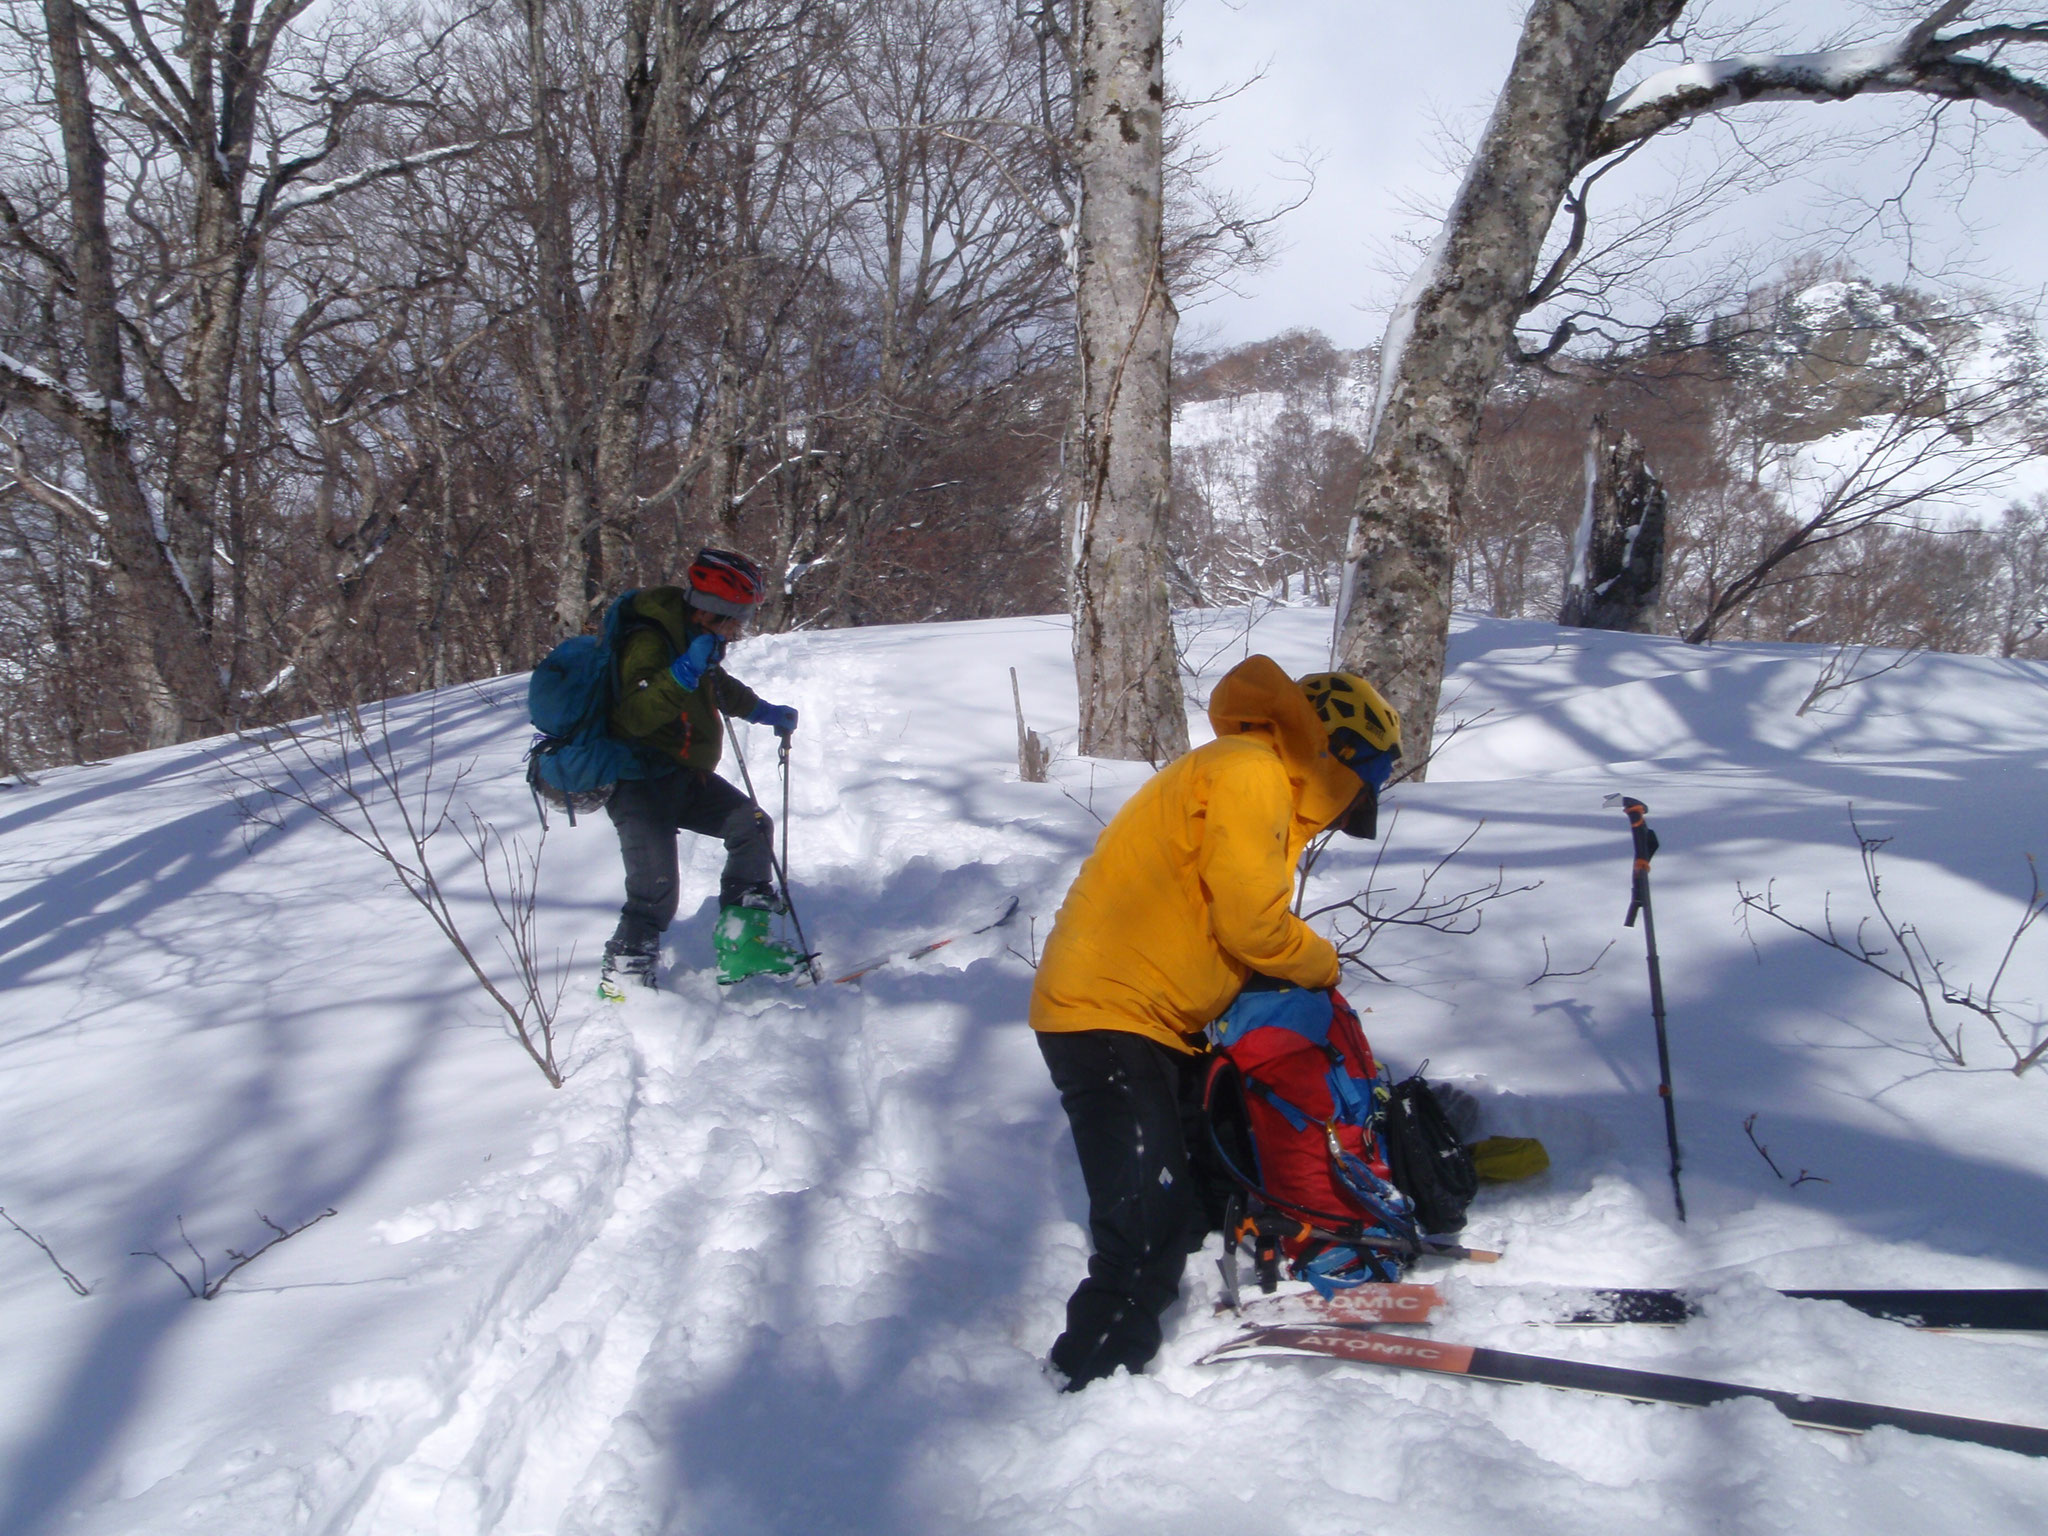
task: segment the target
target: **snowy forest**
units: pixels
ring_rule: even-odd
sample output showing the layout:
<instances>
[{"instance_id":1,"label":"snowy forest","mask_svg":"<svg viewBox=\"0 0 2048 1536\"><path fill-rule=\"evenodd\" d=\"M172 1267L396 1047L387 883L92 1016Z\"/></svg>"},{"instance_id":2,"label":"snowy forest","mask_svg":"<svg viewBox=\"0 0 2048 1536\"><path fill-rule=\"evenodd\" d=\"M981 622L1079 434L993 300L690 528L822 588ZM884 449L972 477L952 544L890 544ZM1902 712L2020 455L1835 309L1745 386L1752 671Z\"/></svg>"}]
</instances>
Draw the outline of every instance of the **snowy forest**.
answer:
<instances>
[{"instance_id":1,"label":"snowy forest","mask_svg":"<svg viewBox=\"0 0 2048 1536\"><path fill-rule=\"evenodd\" d=\"M1997 0L589 0L0 0L0 1536L1112 1536L1369 1531L1378 1536L2038 1536L2048 1504L2048 887L2048 336L2033 228L2048 122L2048 7ZM1243 1139L1224 1214L1195 1210L1196 1154L1253 1125L1252 1067L1218 1100L1235 1009L1323 1012L1322 1034L1273 1023L1323 1118L1259 1083L1269 1144L1382 1204L1373 1227L1275 1192ZM1062 1364L1123 1208L1148 1211L1140 1351ZM1368 180L1287 142L1265 70L1319 87ZM1310 226L1341 265L1280 323L1246 323ZM1387 1175L1396 1097L1442 1110L1429 1155ZM1473 1179L1443 1221L1396 1184L1465 1157ZM536 765L597 744L604 771L544 802ZM666 743L618 723L632 687Z\"/></svg>"},{"instance_id":2,"label":"snowy forest","mask_svg":"<svg viewBox=\"0 0 2048 1536\"><path fill-rule=\"evenodd\" d=\"M702 0L667 6L531 0L523 6L143 8L12 4L0 42L0 389L0 769L28 771L524 667L624 587L665 579L702 542L752 550L772 573L768 630L1037 613L1094 602L1075 515L1092 418L1077 353L1075 227L1086 157L1075 114L1084 77L1069 7L994 0ZM1522 311L1539 334L1481 370L1471 463L1458 471L1450 601L1500 616L1554 616L1570 567L1594 419L1633 438L1670 505L1659 632L2031 654L2043 631L2042 512L2015 475L2040 441L2036 327L2025 303L1951 281L1874 283L1847 261L1769 252L1673 283L1675 234L1784 163L1813 122L1671 179L1651 204L1595 208L1604 161L1572 188ZM1378 408L1380 359L1293 335L1174 360L1171 492L1132 523L1150 581L1181 606L1332 596L1345 548ZM1168 97L1158 262L1177 305L1256 267L1293 194L1239 195L1207 178L1199 106ZM1948 88L1941 71L1978 68L1967 95L2015 112L2010 58L2034 32L1944 5L1899 39L1921 53L1886 77L1735 84L1729 102ZM1743 40L1739 28L1654 35L1668 6L1617 10L1612 25L1680 56ZM1158 645L1087 619L1095 651Z\"/></svg>"},{"instance_id":3,"label":"snowy forest","mask_svg":"<svg viewBox=\"0 0 2048 1536\"><path fill-rule=\"evenodd\" d=\"M21 766L82 759L299 711L523 668L618 589L663 578L703 542L756 551L778 579L764 622L774 628L1051 609L1060 605L1050 468L1057 460L1073 322L1061 254L1062 165L1042 132L1048 43L1005 1L882 0L852 6L736 0L657 6L538 0L524 8L248 7L10 6L5 60L4 361L6 754ZM970 135L954 124L1020 124Z\"/></svg>"}]
</instances>

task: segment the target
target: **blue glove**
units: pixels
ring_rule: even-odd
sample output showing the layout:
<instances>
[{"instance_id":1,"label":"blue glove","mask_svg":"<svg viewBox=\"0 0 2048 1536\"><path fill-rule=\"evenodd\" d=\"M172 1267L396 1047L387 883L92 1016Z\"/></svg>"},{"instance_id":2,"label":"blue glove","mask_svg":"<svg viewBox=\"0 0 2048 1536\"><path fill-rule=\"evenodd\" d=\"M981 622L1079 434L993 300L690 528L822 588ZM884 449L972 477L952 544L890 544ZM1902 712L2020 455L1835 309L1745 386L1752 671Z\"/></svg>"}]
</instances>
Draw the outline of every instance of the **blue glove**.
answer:
<instances>
[{"instance_id":1,"label":"blue glove","mask_svg":"<svg viewBox=\"0 0 2048 1536\"><path fill-rule=\"evenodd\" d=\"M705 673L718 663L724 652L724 643L718 636L708 633L700 633L672 663L669 670L672 677L683 689L693 691L698 687Z\"/></svg>"},{"instance_id":2,"label":"blue glove","mask_svg":"<svg viewBox=\"0 0 2048 1536\"><path fill-rule=\"evenodd\" d=\"M798 711L793 707L763 702L759 702L747 718L750 723L767 725L786 741L793 735L798 723Z\"/></svg>"}]
</instances>

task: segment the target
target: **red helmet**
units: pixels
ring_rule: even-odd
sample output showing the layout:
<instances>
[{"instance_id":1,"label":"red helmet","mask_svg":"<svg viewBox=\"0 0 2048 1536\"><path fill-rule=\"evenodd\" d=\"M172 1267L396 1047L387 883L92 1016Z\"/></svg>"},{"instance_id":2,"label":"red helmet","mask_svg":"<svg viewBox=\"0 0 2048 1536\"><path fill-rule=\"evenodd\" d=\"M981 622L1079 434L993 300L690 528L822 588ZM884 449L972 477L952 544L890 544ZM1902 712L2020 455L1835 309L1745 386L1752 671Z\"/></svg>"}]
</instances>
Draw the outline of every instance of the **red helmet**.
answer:
<instances>
[{"instance_id":1,"label":"red helmet","mask_svg":"<svg viewBox=\"0 0 2048 1536\"><path fill-rule=\"evenodd\" d=\"M688 571L691 604L695 607L727 617L745 617L765 596L761 571L753 561L738 553L707 548L699 551Z\"/></svg>"}]
</instances>

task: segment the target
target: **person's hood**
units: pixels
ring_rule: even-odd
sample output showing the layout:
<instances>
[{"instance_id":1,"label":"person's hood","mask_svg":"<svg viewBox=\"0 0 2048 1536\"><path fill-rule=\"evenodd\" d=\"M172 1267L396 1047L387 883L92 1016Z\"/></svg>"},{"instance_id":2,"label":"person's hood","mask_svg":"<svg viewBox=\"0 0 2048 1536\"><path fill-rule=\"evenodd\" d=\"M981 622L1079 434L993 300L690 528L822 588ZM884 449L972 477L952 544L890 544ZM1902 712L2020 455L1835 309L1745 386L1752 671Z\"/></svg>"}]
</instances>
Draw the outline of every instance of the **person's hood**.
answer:
<instances>
[{"instance_id":1,"label":"person's hood","mask_svg":"<svg viewBox=\"0 0 2048 1536\"><path fill-rule=\"evenodd\" d=\"M1209 719L1219 739L1257 731L1269 737L1297 788L1297 812L1303 819L1323 828L1331 824L1349 807L1362 785L1359 777L1329 753L1325 728L1298 684L1268 656L1252 655L1225 675L1212 691Z\"/></svg>"}]
</instances>

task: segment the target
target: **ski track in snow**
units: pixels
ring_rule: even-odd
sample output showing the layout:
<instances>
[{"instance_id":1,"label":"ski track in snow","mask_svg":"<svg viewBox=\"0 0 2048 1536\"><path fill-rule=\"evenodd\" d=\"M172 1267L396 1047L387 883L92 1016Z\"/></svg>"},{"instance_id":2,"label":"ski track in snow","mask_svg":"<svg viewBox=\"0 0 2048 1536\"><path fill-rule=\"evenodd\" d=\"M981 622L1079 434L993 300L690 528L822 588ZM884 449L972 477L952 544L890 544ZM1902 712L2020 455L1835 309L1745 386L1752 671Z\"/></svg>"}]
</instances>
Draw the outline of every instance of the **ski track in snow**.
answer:
<instances>
[{"instance_id":1,"label":"ski track in snow","mask_svg":"<svg viewBox=\"0 0 2048 1536\"><path fill-rule=\"evenodd\" d=\"M664 949L667 989L614 1008L585 1000L589 968L619 898L608 826L551 834L544 916L580 957L563 1023L567 1086L551 1094L500 1034L403 896L304 820L270 831L228 806L207 748L142 755L1 797L0 980L18 1000L0 1044L0 1204L51 1239L96 1286L77 1302L31 1246L0 1230L6 1360L0 1380L0 1530L383 1536L692 1533L1522 1532L2034 1532L2048 1495L2048 1464L1888 1431L1853 1440L1798 1430L1756 1401L1694 1411L1301 1361L1192 1364L1235 1328L1213 1316L1215 1248L1194 1260L1153 1373L1058 1396L1038 1368L1086 1256L1083 1198L1061 1114L1023 1020L1032 951L1097 828L1147 770L1074 758L1065 626L1019 620L755 639L734 653L734 672L803 715L790 790L795 893L811 942L848 965L972 927L1017 894L1015 922L847 986L717 988L705 971L718 849L684 840L685 905ZM1461 620L1449 713L1468 719L1427 785L1402 789L1379 878L1402 890L1478 824L1462 869L1540 882L1464 938L1396 935L1372 953L1397 984L1346 983L1381 1056L1469 1086L1496 1132L1542 1137L1553 1172L1481 1197L1469 1237L1508 1254L1497 1270L1439 1268L1453 1301L1436 1331L1465 1342L1949 1411L2048 1423L2048 1344L1928 1334L1770 1293L1770 1286L2042 1284L2039 1076L1934 1071L1909 1014L1844 960L1730 926L1734 882L1771 879L1801 916L1858 894L1845 806L1887 835L1896 897L1968 974L2003 943L2022 850L2048 847L2041 666L1925 656L1804 720L1791 716L1824 655L1808 647L1714 646ZM1637 934L1624 929L1627 829L1603 793L1641 794L1666 842L1654 871L1693 1223L1672 1221ZM175 1214L209 1252L241 1238L251 1205L302 1218L308 1198L342 1210L197 1307L133 1247L176 1249ZM508 828L523 824L518 690L508 681L460 697L442 727L475 761L467 798ZM1708 1286L1706 1315L1683 1329L1536 1330L1550 1286L1684 1282ZM1241 645L1205 637L1197 697L1249 646L1300 672L1321 665L1328 610L1273 613ZM1008 666L1017 666L1029 721L1055 745L1054 784L1017 784ZM1311 881L1311 905L1360 887L1373 851L1335 847ZM772 736L744 733L757 790L780 813ZM1743 1130L1755 1131L1804 1186L1773 1178ZM1598 966L1533 986L1543 937L1559 970Z\"/></svg>"}]
</instances>

